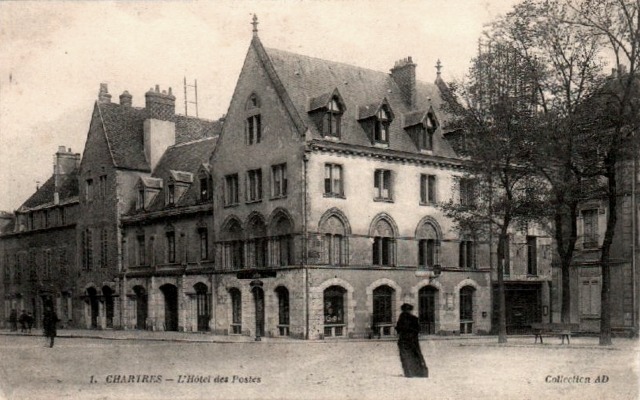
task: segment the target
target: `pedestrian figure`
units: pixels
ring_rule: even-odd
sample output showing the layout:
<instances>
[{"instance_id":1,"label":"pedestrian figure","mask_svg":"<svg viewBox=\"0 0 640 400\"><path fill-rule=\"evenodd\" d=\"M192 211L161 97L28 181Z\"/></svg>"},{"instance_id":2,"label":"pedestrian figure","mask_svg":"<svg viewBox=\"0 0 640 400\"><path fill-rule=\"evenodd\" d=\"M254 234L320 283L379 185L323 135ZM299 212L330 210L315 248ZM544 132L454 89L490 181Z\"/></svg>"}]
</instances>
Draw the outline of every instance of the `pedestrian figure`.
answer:
<instances>
[{"instance_id":1,"label":"pedestrian figure","mask_svg":"<svg viewBox=\"0 0 640 400\"><path fill-rule=\"evenodd\" d=\"M27 315L26 320L28 332L30 335L34 322L34 318L31 312L28 312Z\"/></svg>"},{"instance_id":2,"label":"pedestrian figure","mask_svg":"<svg viewBox=\"0 0 640 400\"><path fill-rule=\"evenodd\" d=\"M411 314L413 307L411 304L406 303L401 306L402 312L397 322L396 329L398 336L398 345L401 362L405 377L428 377L428 369L421 351L419 344L418 336L420 331L419 321L417 317Z\"/></svg>"},{"instance_id":3,"label":"pedestrian figure","mask_svg":"<svg viewBox=\"0 0 640 400\"><path fill-rule=\"evenodd\" d=\"M55 312L50 305L45 307L43 315L43 326L45 338L46 337L50 338L50 346L48 347L53 347L55 338L57 334L57 330L56 325L59 320Z\"/></svg>"},{"instance_id":4,"label":"pedestrian figure","mask_svg":"<svg viewBox=\"0 0 640 400\"><path fill-rule=\"evenodd\" d=\"M14 309L12 309L10 313L10 315L9 319L11 331L17 331L17 321L18 323L17 311Z\"/></svg>"},{"instance_id":5,"label":"pedestrian figure","mask_svg":"<svg viewBox=\"0 0 640 400\"><path fill-rule=\"evenodd\" d=\"M26 333L27 331L27 315L25 310L22 310L22 311L18 319L18 321L20 325L20 332L22 333Z\"/></svg>"}]
</instances>

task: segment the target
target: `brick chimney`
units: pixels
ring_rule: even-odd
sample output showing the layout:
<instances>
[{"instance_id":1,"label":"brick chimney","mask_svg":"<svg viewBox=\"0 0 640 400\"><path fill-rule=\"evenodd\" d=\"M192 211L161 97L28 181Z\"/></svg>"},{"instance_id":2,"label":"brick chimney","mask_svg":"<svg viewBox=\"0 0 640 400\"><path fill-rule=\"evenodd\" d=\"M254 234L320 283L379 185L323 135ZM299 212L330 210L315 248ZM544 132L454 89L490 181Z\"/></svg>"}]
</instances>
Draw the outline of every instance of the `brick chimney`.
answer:
<instances>
[{"instance_id":1,"label":"brick chimney","mask_svg":"<svg viewBox=\"0 0 640 400\"><path fill-rule=\"evenodd\" d=\"M100 86L98 97L98 102L101 103L110 103L112 95L108 93L108 88L107 83L101 83Z\"/></svg>"},{"instance_id":2,"label":"brick chimney","mask_svg":"<svg viewBox=\"0 0 640 400\"><path fill-rule=\"evenodd\" d=\"M149 118L168 121L172 121L175 116L175 96L173 96L171 88L168 89L168 93L165 91L160 92L159 85L155 85L155 90L151 89L145 94L145 99L146 107Z\"/></svg>"},{"instance_id":3,"label":"brick chimney","mask_svg":"<svg viewBox=\"0 0 640 400\"><path fill-rule=\"evenodd\" d=\"M79 167L80 161L80 153L73 153L69 147L68 151L65 146L59 146L58 150L55 155L54 168L54 203L58 205L59 199L59 194L62 184L62 180L63 176L71 174Z\"/></svg>"},{"instance_id":4,"label":"brick chimney","mask_svg":"<svg viewBox=\"0 0 640 400\"><path fill-rule=\"evenodd\" d=\"M129 95L129 92L125 90L119 97L121 107L122 106L131 107L132 105L132 97L130 93Z\"/></svg>"},{"instance_id":5,"label":"brick chimney","mask_svg":"<svg viewBox=\"0 0 640 400\"><path fill-rule=\"evenodd\" d=\"M416 99L416 65L410 56L396 62L394 66L391 70L391 76L400 89L403 98L406 104L411 108L415 107Z\"/></svg>"},{"instance_id":6,"label":"brick chimney","mask_svg":"<svg viewBox=\"0 0 640 400\"><path fill-rule=\"evenodd\" d=\"M145 94L145 98L147 117L143 124L144 138L144 150L146 159L151 169L154 169L161 157L168 147L175 144L175 98L172 94L170 87L168 93L164 91L160 92L159 86L156 85L155 90L151 89Z\"/></svg>"}]
</instances>

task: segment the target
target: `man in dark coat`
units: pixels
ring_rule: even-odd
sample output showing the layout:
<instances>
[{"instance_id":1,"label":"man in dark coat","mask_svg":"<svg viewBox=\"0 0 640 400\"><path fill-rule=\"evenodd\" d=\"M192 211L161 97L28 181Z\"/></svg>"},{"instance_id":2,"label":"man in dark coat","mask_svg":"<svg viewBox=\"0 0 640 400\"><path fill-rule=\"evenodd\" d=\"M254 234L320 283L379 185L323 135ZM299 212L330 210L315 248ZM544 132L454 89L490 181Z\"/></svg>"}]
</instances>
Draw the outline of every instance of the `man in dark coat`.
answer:
<instances>
[{"instance_id":1,"label":"man in dark coat","mask_svg":"<svg viewBox=\"0 0 640 400\"><path fill-rule=\"evenodd\" d=\"M46 306L44 310L43 317L43 323L44 335L50 339L50 346L48 347L53 347L55 338L57 334L57 330L56 325L59 320L56 313L51 306Z\"/></svg>"},{"instance_id":2,"label":"man in dark coat","mask_svg":"<svg viewBox=\"0 0 640 400\"><path fill-rule=\"evenodd\" d=\"M18 318L17 311L14 309L12 309L10 313L9 321L10 323L11 331L17 331L17 326Z\"/></svg>"},{"instance_id":3,"label":"man in dark coat","mask_svg":"<svg viewBox=\"0 0 640 400\"><path fill-rule=\"evenodd\" d=\"M19 317L18 321L21 327L20 333L26 333L27 331L27 315L25 310L22 310L22 312Z\"/></svg>"},{"instance_id":4,"label":"man in dark coat","mask_svg":"<svg viewBox=\"0 0 640 400\"><path fill-rule=\"evenodd\" d=\"M401 362L405 377L428 377L428 369L421 351L418 338L420 330L419 321L417 317L411 314L412 305L406 303L401 306L402 312L397 322L396 329L398 336L398 345Z\"/></svg>"}]
</instances>

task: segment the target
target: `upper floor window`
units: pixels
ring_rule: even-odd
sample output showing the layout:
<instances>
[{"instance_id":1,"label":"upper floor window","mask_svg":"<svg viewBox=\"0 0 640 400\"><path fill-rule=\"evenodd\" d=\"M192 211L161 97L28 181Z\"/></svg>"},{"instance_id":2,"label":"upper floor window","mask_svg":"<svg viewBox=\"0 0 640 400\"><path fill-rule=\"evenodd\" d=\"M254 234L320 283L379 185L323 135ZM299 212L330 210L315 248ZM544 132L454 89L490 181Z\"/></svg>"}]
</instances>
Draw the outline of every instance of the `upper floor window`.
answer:
<instances>
[{"instance_id":1,"label":"upper floor window","mask_svg":"<svg viewBox=\"0 0 640 400\"><path fill-rule=\"evenodd\" d=\"M526 240L527 242L527 275L537 275L537 237L533 236L527 236Z\"/></svg>"},{"instance_id":2,"label":"upper floor window","mask_svg":"<svg viewBox=\"0 0 640 400\"><path fill-rule=\"evenodd\" d=\"M87 179L85 182L85 200L87 201L91 201L93 198L93 179Z\"/></svg>"},{"instance_id":3,"label":"upper floor window","mask_svg":"<svg viewBox=\"0 0 640 400\"><path fill-rule=\"evenodd\" d=\"M175 203L175 186L173 183L169 183L167 186L167 204L170 205L174 205Z\"/></svg>"},{"instance_id":4,"label":"upper floor window","mask_svg":"<svg viewBox=\"0 0 640 400\"><path fill-rule=\"evenodd\" d=\"M101 232L100 239L100 262L102 267L105 268L108 266L108 236L107 229L103 228Z\"/></svg>"},{"instance_id":5,"label":"upper floor window","mask_svg":"<svg viewBox=\"0 0 640 400\"><path fill-rule=\"evenodd\" d=\"M246 137L246 144L250 145L260 143L262 139L262 128L260 110L260 101L256 94L251 94L248 99L245 107L248 114L245 125Z\"/></svg>"},{"instance_id":6,"label":"upper floor window","mask_svg":"<svg viewBox=\"0 0 640 400\"><path fill-rule=\"evenodd\" d=\"M145 192L144 188L140 188L138 191L136 206L136 209L141 210L145 208Z\"/></svg>"},{"instance_id":7,"label":"upper floor window","mask_svg":"<svg viewBox=\"0 0 640 400\"><path fill-rule=\"evenodd\" d=\"M145 240L145 238L144 234L142 234L137 236L137 242L136 240L137 248L137 264L140 265L145 265L146 261Z\"/></svg>"},{"instance_id":8,"label":"upper floor window","mask_svg":"<svg viewBox=\"0 0 640 400\"><path fill-rule=\"evenodd\" d=\"M374 132L373 136L376 143L388 144L389 140L389 127L391 118L389 112L385 107L381 107L376 114L376 117L373 126Z\"/></svg>"},{"instance_id":9,"label":"upper floor window","mask_svg":"<svg viewBox=\"0 0 640 400\"><path fill-rule=\"evenodd\" d=\"M475 181L469 178L461 178L459 181L460 203L461 205L472 206L475 204Z\"/></svg>"},{"instance_id":10,"label":"upper floor window","mask_svg":"<svg viewBox=\"0 0 640 400\"><path fill-rule=\"evenodd\" d=\"M595 209L582 210L583 224L583 248L598 248L599 239L598 230L599 232L598 221L598 211L599 210Z\"/></svg>"},{"instance_id":11,"label":"upper floor window","mask_svg":"<svg viewBox=\"0 0 640 400\"><path fill-rule=\"evenodd\" d=\"M208 176L201 176L199 180L200 188L200 201L204 202L210 200L211 198L210 180Z\"/></svg>"},{"instance_id":12,"label":"upper floor window","mask_svg":"<svg viewBox=\"0 0 640 400\"><path fill-rule=\"evenodd\" d=\"M207 228L200 228L198 231L199 235L200 249L200 260L207 260L208 258L208 232Z\"/></svg>"},{"instance_id":13,"label":"upper floor window","mask_svg":"<svg viewBox=\"0 0 640 400\"><path fill-rule=\"evenodd\" d=\"M107 175L101 175L99 178L99 196L104 199L107 195Z\"/></svg>"},{"instance_id":14,"label":"upper floor window","mask_svg":"<svg viewBox=\"0 0 640 400\"><path fill-rule=\"evenodd\" d=\"M246 201L249 202L258 201L262 199L262 173L261 169L255 169L247 172L247 180Z\"/></svg>"},{"instance_id":15,"label":"upper floor window","mask_svg":"<svg viewBox=\"0 0 640 400\"><path fill-rule=\"evenodd\" d=\"M459 267L461 268L474 269L476 264L475 263L475 242L468 240L462 240L459 245Z\"/></svg>"},{"instance_id":16,"label":"upper floor window","mask_svg":"<svg viewBox=\"0 0 640 400\"><path fill-rule=\"evenodd\" d=\"M391 170L385 170L379 169L374 171L374 177L375 199L390 200L392 199L392 193Z\"/></svg>"},{"instance_id":17,"label":"upper floor window","mask_svg":"<svg viewBox=\"0 0 640 400\"><path fill-rule=\"evenodd\" d=\"M431 175L421 174L420 179L420 204L432 204L436 203L436 175Z\"/></svg>"},{"instance_id":18,"label":"upper floor window","mask_svg":"<svg viewBox=\"0 0 640 400\"><path fill-rule=\"evenodd\" d=\"M83 265L86 270L91 270L93 267L93 243L92 232L90 229L86 229L83 233Z\"/></svg>"},{"instance_id":19,"label":"upper floor window","mask_svg":"<svg viewBox=\"0 0 640 400\"><path fill-rule=\"evenodd\" d=\"M239 181L238 174L233 174L225 176L225 200L224 204L228 206L229 205L233 205L238 204L239 200Z\"/></svg>"},{"instance_id":20,"label":"upper floor window","mask_svg":"<svg viewBox=\"0 0 640 400\"><path fill-rule=\"evenodd\" d=\"M419 128L417 136L417 142L419 150L433 150L433 139L434 133L437 127L437 123L432 113L428 113L426 118L423 124L419 125Z\"/></svg>"},{"instance_id":21,"label":"upper floor window","mask_svg":"<svg viewBox=\"0 0 640 400\"><path fill-rule=\"evenodd\" d=\"M286 163L282 164L272 166L272 183L271 187L272 191L271 196L274 198L287 196L287 172Z\"/></svg>"},{"instance_id":22,"label":"upper floor window","mask_svg":"<svg viewBox=\"0 0 640 400\"><path fill-rule=\"evenodd\" d=\"M166 233L167 258L167 262L170 263L175 263L176 261L176 255L175 236L175 232L171 231Z\"/></svg>"},{"instance_id":23,"label":"upper floor window","mask_svg":"<svg viewBox=\"0 0 640 400\"><path fill-rule=\"evenodd\" d=\"M327 107L323 120L322 132L324 136L328 136L338 138L340 138L341 132L341 117L343 112L338 102L336 97L332 98Z\"/></svg>"},{"instance_id":24,"label":"upper floor window","mask_svg":"<svg viewBox=\"0 0 640 400\"><path fill-rule=\"evenodd\" d=\"M338 164L325 163L324 194L332 196L341 196L344 194L343 189L343 181L342 166Z\"/></svg>"}]
</instances>

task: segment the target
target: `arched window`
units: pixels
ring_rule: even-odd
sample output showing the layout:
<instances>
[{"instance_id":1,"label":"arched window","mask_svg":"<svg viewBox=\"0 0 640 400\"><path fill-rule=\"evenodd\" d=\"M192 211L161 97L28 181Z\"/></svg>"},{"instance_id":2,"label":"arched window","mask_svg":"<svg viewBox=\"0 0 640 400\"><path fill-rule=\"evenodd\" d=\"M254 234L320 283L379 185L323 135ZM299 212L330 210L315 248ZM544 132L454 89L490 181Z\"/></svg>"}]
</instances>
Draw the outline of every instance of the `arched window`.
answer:
<instances>
[{"instance_id":1,"label":"arched window","mask_svg":"<svg viewBox=\"0 0 640 400\"><path fill-rule=\"evenodd\" d=\"M344 336L345 320L345 299L346 289L340 286L331 286L324 290L324 337Z\"/></svg>"},{"instance_id":2,"label":"arched window","mask_svg":"<svg viewBox=\"0 0 640 400\"><path fill-rule=\"evenodd\" d=\"M238 221L239 220L233 219L225 224L222 235L224 241L221 243L222 249L222 264L224 269L239 269L243 268L243 260L244 262L243 253L244 250L243 245L243 230Z\"/></svg>"},{"instance_id":3,"label":"arched window","mask_svg":"<svg viewBox=\"0 0 640 400\"><path fill-rule=\"evenodd\" d=\"M431 222L427 221L421 223L416 232L416 237L418 244L418 268L433 268L437 263L438 265L440 243L437 230Z\"/></svg>"},{"instance_id":4,"label":"arched window","mask_svg":"<svg viewBox=\"0 0 640 400\"><path fill-rule=\"evenodd\" d=\"M321 233L323 236L322 262L331 265L348 265L348 241L344 224L337 216L332 215L323 222L320 228Z\"/></svg>"},{"instance_id":5,"label":"arched window","mask_svg":"<svg viewBox=\"0 0 640 400\"><path fill-rule=\"evenodd\" d=\"M373 238L372 249L372 264L380 266L391 266L394 264L395 256L395 236L393 227L386 219L382 218L375 223L372 234Z\"/></svg>"},{"instance_id":6,"label":"arched window","mask_svg":"<svg viewBox=\"0 0 640 400\"><path fill-rule=\"evenodd\" d=\"M291 222L287 216L279 213L272 223L270 228L271 236L271 251L270 264L273 266L286 266L294 263L293 256L294 247L293 243L292 226Z\"/></svg>"},{"instance_id":7,"label":"arched window","mask_svg":"<svg viewBox=\"0 0 640 400\"><path fill-rule=\"evenodd\" d=\"M266 267L267 254L267 250L266 227L263 219L259 215L254 215L250 220L247 226L247 232L250 234L246 244L247 258L247 266L250 268L262 268Z\"/></svg>"},{"instance_id":8,"label":"arched window","mask_svg":"<svg viewBox=\"0 0 640 400\"><path fill-rule=\"evenodd\" d=\"M289 325L290 321L289 306L289 293L288 289L282 286L278 286L275 290L278 300L278 328L280 336L289 336Z\"/></svg>"},{"instance_id":9,"label":"arched window","mask_svg":"<svg viewBox=\"0 0 640 400\"><path fill-rule=\"evenodd\" d=\"M387 285L382 285L373 290L373 328L376 335L383 336L388 336L392 334L393 320L393 307L394 289Z\"/></svg>"},{"instance_id":10,"label":"arched window","mask_svg":"<svg viewBox=\"0 0 640 400\"><path fill-rule=\"evenodd\" d=\"M231 300L231 334L242 334L242 309L241 292L236 288L230 288L229 292Z\"/></svg>"}]
</instances>

